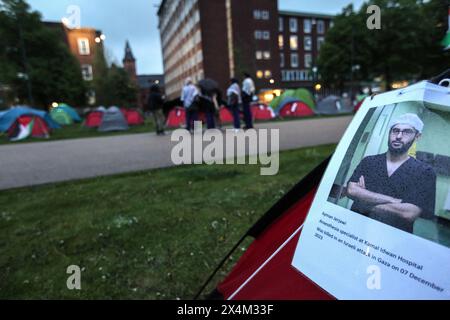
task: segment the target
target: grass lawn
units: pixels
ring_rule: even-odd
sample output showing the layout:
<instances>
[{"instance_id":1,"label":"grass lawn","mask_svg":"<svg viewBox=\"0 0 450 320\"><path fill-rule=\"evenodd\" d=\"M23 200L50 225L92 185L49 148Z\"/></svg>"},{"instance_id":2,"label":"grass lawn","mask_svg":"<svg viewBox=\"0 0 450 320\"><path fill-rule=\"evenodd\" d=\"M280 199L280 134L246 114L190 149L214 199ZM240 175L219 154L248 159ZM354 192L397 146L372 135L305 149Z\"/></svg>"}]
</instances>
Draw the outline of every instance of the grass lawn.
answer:
<instances>
[{"instance_id":1,"label":"grass lawn","mask_svg":"<svg viewBox=\"0 0 450 320\"><path fill-rule=\"evenodd\" d=\"M191 299L215 267L249 227L309 171L334 151L334 144L285 152L280 153L280 170L277 176L259 176L259 166L241 165L185 166L27 188L0 191L0 299L73 299ZM68 266L73 264L82 267L81 291L69 291L66 286ZM222 278L245 248L241 248L224 270L218 276L216 282ZM207 290L214 289L215 282Z\"/></svg>"}]
</instances>

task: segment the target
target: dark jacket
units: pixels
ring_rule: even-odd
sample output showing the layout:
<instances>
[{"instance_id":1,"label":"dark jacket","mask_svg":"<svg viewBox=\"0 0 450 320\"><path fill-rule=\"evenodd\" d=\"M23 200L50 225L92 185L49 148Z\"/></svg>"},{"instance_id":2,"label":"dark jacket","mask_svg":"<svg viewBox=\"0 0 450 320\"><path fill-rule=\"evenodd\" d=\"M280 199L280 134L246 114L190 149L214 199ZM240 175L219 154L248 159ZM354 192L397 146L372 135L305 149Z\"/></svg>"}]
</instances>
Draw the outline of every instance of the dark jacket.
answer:
<instances>
[{"instance_id":1,"label":"dark jacket","mask_svg":"<svg viewBox=\"0 0 450 320\"><path fill-rule=\"evenodd\" d=\"M156 110L163 109L164 99L163 101L162 94L158 92L151 92L148 98L147 105L147 110L150 111L154 111Z\"/></svg>"}]
</instances>

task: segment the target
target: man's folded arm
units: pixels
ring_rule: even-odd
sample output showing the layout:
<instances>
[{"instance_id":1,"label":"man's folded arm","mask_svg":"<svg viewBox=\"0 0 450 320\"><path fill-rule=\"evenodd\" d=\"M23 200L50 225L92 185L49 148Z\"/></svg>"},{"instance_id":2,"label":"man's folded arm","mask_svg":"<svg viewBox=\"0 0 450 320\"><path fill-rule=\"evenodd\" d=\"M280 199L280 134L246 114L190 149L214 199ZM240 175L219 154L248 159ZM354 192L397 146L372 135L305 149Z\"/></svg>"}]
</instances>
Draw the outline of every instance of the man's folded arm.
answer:
<instances>
[{"instance_id":1,"label":"man's folded arm","mask_svg":"<svg viewBox=\"0 0 450 320\"><path fill-rule=\"evenodd\" d=\"M402 199L397 199L389 196L374 192L368 190L362 187L356 182L349 182L347 188L347 196L351 199L355 201L356 200L362 201L370 205L375 205L395 203L400 203Z\"/></svg>"},{"instance_id":2,"label":"man's folded arm","mask_svg":"<svg viewBox=\"0 0 450 320\"><path fill-rule=\"evenodd\" d=\"M400 217L409 221L413 222L421 215L423 210L417 206L413 204L407 203L390 203L386 204L382 204L372 207L372 213L381 214L394 215Z\"/></svg>"}]
</instances>

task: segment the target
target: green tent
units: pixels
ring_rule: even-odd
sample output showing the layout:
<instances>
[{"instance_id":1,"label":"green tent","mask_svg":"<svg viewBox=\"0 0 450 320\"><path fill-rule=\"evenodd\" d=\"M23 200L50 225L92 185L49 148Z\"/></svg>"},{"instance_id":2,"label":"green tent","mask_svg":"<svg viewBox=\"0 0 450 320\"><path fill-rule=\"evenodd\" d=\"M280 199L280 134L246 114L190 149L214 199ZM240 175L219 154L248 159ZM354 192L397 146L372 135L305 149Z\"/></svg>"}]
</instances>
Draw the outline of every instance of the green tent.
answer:
<instances>
[{"instance_id":1,"label":"green tent","mask_svg":"<svg viewBox=\"0 0 450 320\"><path fill-rule=\"evenodd\" d=\"M51 112L50 110L50 115L52 119L56 122L61 125L69 125L73 124L73 120L69 113L65 110L63 108L55 107L57 108L52 108Z\"/></svg>"},{"instance_id":2,"label":"green tent","mask_svg":"<svg viewBox=\"0 0 450 320\"><path fill-rule=\"evenodd\" d=\"M287 98L294 98L299 100L305 103L309 107L313 110L315 109L315 104L314 99L312 95L308 90L303 88L298 88L300 89L291 89L287 90L281 95L272 100L270 104L273 110L276 110L281 102Z\"/></svg>"}]
</instances>

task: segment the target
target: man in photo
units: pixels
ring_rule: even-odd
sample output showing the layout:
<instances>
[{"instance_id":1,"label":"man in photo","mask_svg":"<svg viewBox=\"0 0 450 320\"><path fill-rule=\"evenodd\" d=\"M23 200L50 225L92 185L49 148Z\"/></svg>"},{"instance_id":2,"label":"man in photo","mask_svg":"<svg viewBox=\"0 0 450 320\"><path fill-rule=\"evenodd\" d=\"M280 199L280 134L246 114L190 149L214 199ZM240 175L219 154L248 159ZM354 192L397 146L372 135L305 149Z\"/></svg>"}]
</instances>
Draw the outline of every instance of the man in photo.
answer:
<instances>
[{"instance_id":1,"label":"man in photo","mask_svg":"<svg viewBox=\"0 0 450 320\"><path fill-rule=\"evenodd\" d=\"M388 151L383 154L367 157L362 160L355 170L347 185L347 196L354 201L351 210L405 231L412 233L415 220L420 217L425 218L430 218L434 217L436 186L436 175L432 167L410 156L408 152L411 147L421 136L424 124L416 114L406 113L393 120L389 125Z\"/></svg>"}]
</instances>

